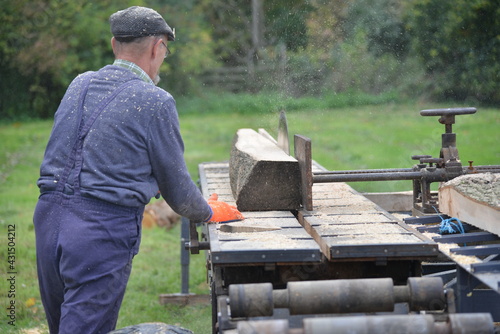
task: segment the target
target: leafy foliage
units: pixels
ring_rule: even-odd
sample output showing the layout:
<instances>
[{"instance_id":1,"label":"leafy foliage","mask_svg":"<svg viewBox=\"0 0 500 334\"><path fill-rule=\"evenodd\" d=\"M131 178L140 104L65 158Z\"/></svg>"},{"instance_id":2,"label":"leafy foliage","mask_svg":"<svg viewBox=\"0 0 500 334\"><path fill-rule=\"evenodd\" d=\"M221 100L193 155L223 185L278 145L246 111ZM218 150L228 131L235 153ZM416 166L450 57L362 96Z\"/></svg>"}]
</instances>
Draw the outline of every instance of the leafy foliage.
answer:
<instances>
[{"instance_id":1,"label":"leafy foliage","mask_svg":"<svg viewBox=\"0 0 500 334\"><path fill-rule=\"evenodd\" d=\"M499 81L500 65L498 61L500 57L500 0L458 0L454 1L426 0L418 0L415 5L411 16L408 20L410 25L416 52L421 58L427 72L431 75L434 95L441 98L451 98L461 100L473 98L479 101L500 103Z\"/></svg>"},{"instance_id":2,"label":"leafy foliage","mask_svg":"<svg viewBox=\"0 0 500 334\"><path fill-rule=\"evenodd\" d=\"M500 37L500 0L461 0L451 1L429 0L214 0L129 0L125 2L113 0L69 2L61 0L5 0L1 2L0 21L0 119L45 118L52 116L68 84L78 73L97 69L112 62L108 18L111 13L133 4L153 7L165 16L170 25L177 28L177 41L169 46L174 53L163 65L161 86L177 96L201 94L208 88L221 88L216 84L208 85L203 79L206 72L219 67L247 67L245 82L237 91L277 90L292 96L320 96L326 92L360 91L371 94L397 90L401 95L439 99L447 98L493 104L500 104ZM256 42L253 6L256 2L261 4L259 37ZM259 65L267 69L256 78L254 71Z\"/></svg>"},{"instance_id":3,"label":"leafy foliage","mask_svg":"<svg viewBox=\"0 0 500 334\"><path fill-rule=\"evenodd\" d=\"M393 0L381 0L377 1L369 0L358 0L350 5L349 10L349 21L345 22L347 36L355 35L360 29L366 32L366 39L369 51L376 56L381 56L385 54L389 54L394 56L399 59L404 58L407 54L409 50L409 37L402 19L402 14L405 8L404 2Z\"/></svg>"},{"instance_id":4,"label":"leafy foliage","mask_svg":"<svg viewBox=\"0 0 500 334\"><path fill-rule=\"evenodd\" d=\"M0 20L6 23L0 39L0 93L0 118L12 119L38 117L46 118L52 116L67 86L77 74L90 70L96 70L113 61L113 56L110 45L109 17L112 13L129 5L151 6L163 13L179 13L166 15L167 19L174 27L178 25L182 26L178 39L189 53L192 57L179 57L177 52L162 69L165 76L172 74L181 79L186 77L186 71L194 73L211 64L210 59L211 50L209 46L211 38L200 25L192 23L194 11L190 11L192 4L188 1L174 5L157 4L161 1L131 1L127 4L117 0L89 1L71 2L60 0L20 0L18 1L3 1ZM176 83L181 90L190 84L188 80L180 80ZM164 79L161 84L171 88L176 86ZM179 51L175 45L173 51Z\"/></svg>"},{"instance_id":5,"label":"leafy foliage","mask_svg":"<svg viewBox=\"0 0 500 334\"><path fill-rule=\"evenodd\" d=\"M6 4L7 10L0 14L1 21L6 20L12 24L6 26L6 35L0 49L2 67L6 67L5 80L2 80L1 88L5 89L12 94L7 95L23 101L30 106L25 112L26 116L37 117L47 117L53 114L55 103L60 100L64 88L74 76L83 71L99 68L103 63L112 59L105 46L104 37L109 28L107 22L111 0L102 1L97 4L86 2L77 2L37 0L33 1L20 0ZM9 86L20 77L24 90L10 91ZM2 105L2 109L8 109L13 107L8 105ZM15 112L7 110L7 117Z\"/></svg>"},{"instance_id":6,"label":"leafy foliage","mask_svg":"<svg viewBox=\"0 0 500 334\"><path fill-rule=\"evenodd\" d=\"M306 47L308 43L308 36L306 26L306 22L309 15L315 8L306 1L298 0L275 0L273 1L265 1L265 14L266 18L265 22L267 39L271 45L283 43L289 51L298 51Z\"/></svg>"}]
</instances>

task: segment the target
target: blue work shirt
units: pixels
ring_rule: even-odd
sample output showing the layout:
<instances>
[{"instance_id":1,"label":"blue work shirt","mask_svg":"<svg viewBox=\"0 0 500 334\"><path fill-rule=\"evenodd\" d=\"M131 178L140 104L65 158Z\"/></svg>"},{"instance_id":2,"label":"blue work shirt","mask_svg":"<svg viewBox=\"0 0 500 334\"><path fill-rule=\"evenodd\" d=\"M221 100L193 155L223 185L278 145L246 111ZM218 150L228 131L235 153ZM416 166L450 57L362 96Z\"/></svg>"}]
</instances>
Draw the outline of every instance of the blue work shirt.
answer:
<instances>
[{"instance_id":1,"label":"blue work shirt","mask_svg":"<svg viewBox=\"0 0 500 334\"><path fill-rule=\"evenodd\" d=\"M83 149L83 166L79 177L82 195L129 207L139 207L148 203L159 191L168 204L179 214L195 221L205 221L210 218L212 211L188 173L184 158L184 145L180 134L178 117L174 99L168 92L152 84L136 79L134 84L126 88L111 101L95 121L85 139ZM90 83L84 102L83 122L87 120L96 107L121 84L137 77L134 73L120 66L108 65L96 72L87 72L76 77L68 88L55 115L53 128L40 170L40 177L37 183L41 192L54 191L60 178L76 139L78 124L77 110L79 98L85 76L94 75ZM69 194L73 193L73 181L76 175L73 168L63 191Z\"/></svg>"}]
</instances>

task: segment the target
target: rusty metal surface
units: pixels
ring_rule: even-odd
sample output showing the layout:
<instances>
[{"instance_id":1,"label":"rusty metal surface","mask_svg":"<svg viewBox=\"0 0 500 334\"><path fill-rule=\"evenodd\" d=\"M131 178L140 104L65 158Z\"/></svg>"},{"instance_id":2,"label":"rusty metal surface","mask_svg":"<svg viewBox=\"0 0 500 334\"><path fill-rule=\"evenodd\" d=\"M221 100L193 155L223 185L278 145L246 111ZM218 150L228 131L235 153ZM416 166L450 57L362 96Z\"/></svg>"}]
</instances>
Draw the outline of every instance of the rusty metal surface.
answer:
<instances>
[{"instance_id":1,"label":"rusty metal surface","mask_svg":"<svg viewBox=\"0 0 500 334\"><path fill-rule=\"evenodd\" d=\"M309 138L299 135L294 135L294 151L295 157L298 161L301 174L301 178L300 183L302 195L302 206L307 210L312 210L313 205L312 198L313 173L312 168L312 147L311 141Z\"/></svg>"}]
</instances>

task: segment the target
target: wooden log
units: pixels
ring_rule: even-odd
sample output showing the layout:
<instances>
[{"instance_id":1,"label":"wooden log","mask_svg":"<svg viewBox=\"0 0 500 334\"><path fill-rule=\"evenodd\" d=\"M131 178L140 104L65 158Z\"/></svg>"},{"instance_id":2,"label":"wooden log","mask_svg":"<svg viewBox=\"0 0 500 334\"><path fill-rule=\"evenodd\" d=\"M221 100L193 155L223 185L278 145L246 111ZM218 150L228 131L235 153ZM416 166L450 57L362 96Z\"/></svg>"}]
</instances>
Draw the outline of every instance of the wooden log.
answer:
<instances>
[{"instance_id":1,"label":"wooden log","mask_svg":"<svg viewBox=\"0 0 500 334\"><path fill-rule=\"evenodd\" d=\"M298 161L284 152L272 141L251 129L239 129L233 141L229 166L230 183L233 196L240 211L296 210L300 208L301 201L300 184L300 173Z\"/></svg>"},{"instance_id":2,"label":"wooden log","mask_svg":"<svg viewBox=\"0 0 500 334\"><path fill-rule=\"evenodd\" d=\"M438 192L439 200L439 207L440 211L448 215L459 219L486 231L500 235L500 174L486 173L463 175L441 185Z\"/></svg>"},{"instance_id":3,"label":"wooden log","mask_svg":"<svg viewBox=\"0 0 500 334\"><path fill-rule=\"evenodd\" d=\"M151 228L154 226L164 227L167 229L173 228L176 224L180 222L180 216L176 213L173 210L162 198L161 200L150 202L145 208L143 216L142 224L144 228Z\"/></svg>"}]
</instances>

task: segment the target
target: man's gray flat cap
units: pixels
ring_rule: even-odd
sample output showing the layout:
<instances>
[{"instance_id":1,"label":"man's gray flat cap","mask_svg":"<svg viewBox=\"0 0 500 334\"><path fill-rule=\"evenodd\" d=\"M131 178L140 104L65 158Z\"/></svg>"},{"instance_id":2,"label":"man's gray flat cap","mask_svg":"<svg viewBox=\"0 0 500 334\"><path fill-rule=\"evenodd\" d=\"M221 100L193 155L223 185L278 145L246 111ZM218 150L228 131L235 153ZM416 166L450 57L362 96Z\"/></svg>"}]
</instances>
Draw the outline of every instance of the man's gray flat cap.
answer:
<instances>
[{"instance_id":1,"label":"man's gray flat cap","mask_svg":"<svg viewBox=\"0 0 500 334\"><path fill-rule=\"evenodd\" d=\"M126 9L118 11L110 16L109 20L112 34L116 37L121 38L133 38L157 35L167 35L169 41L175 41L175 36L174 32L158 12L150 8L137 6L133 6Z\"/></svg>"}]
</instances>

